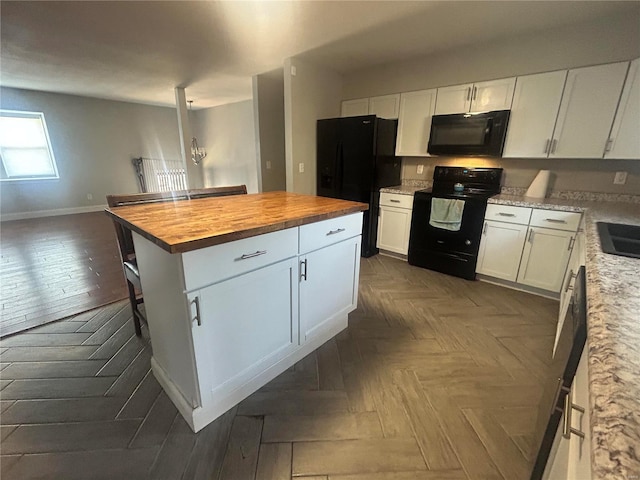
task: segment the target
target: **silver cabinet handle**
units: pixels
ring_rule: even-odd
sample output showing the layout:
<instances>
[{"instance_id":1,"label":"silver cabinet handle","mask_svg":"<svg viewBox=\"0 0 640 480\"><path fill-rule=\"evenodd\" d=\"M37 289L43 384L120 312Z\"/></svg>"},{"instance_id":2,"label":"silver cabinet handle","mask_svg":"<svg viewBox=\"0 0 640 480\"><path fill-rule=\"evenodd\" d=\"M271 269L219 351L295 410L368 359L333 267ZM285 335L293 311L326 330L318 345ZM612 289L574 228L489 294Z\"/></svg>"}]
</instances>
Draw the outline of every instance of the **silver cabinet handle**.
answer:
<instances>
[{"instance_id":1,"label":"silver cabinet handle","mask_svg":"<svg viewBox=\"0 0 640 480\"><path fill-rule=\"evenodd\" d=\"M547 139L545 145L544 152L545 154L549 154L550 145L551 143L551 139Z\"/></svg>"},{"instance_id":2,"label":"silver cabinet handle","mask_svg":"<svg viewBox=\"0 0 640 480\"><path fill-rule=\"evenodd\" d=\"M548 218L543 219L548 222L564 224L568 223L564 220L560 219Z\"/></svg>"},{"instance_id":3,"label":"silver cabinet handle","mask_svg":"<svg viewBox=\"0 0 640 480\"><path fill-rule=\"evenodd\" d=\"M393 203L400 203L400 200L392 199L388 200Z\"/></svg>"},{"instance_id":4,"label":"silver cabinet handle","mask_svg":"<svg viewBox=\"0 0 640 480\"><path fill-rule=\"evenodd\" d=\"M533 229L529 229L529 232L527 240L530 243L532 243L533 235L534 235L534 231Z\"/></svg>"},{"instance_id":5,"label":"silver cabinet handle","mask_svg":"<svg viewBox=\"0 0 640 480\"><path fill-rule=\"evenodd\" d=\"M577 405L572 403L571 394L571 389L566 389L565 387L565 391L568 390L564 402L564 412L563 433L563 437L568 439L572 433L583 439L585 438L585 434L581 431L572 427L571 425L572 413L573 410L576 410L582 413L585 413L585 409Z\"/></svg>"},{"instance_id":6,"label":"silver cabinet handle","mask_svg":"<svg viewBox=\"0 0 640 480\"><path fill-rule=\"evenodd\" d=\"M196 321L198 326L201 326L202 324L201 320L200 307L199 297L197 295L191 302L191 304L195 304L196 310L196 316L192 319L192 323L194 320Z\"/></svg>"},{"instance_id":7,"label":"silver cabinet handle","mask_svg":"<svg viewBox=\"0 0 640 480\"><path fill-rule=\"evenodd\" d=\"M471 87L468 87L467 90L467 94L466 99L468 102L471 98Z\"/></svg>"},{"instance_id":8,"label":"silver cabinet handle","mask_svg":"<svg viewBox=\"0 0 640 480\"><path fill-rule=\"evenodd\" d=\"M482 229L482 234L485 235L487 230L488 226L487 222L484 222L483 231Z\"/></svg>"},{"instance_id":9,"label":"silver cabinet handle","mask_svg":"<svg viewBox=\"0 0 640 480\"><path fill-rule=\"evenodd\" d=\"M300 261L300 281L305 280L306 282L307 278L307 259L304 259L306 260ZM303 268L304 265L304 270Z\"/></svg>"},{"instance_id":10,"label":"silver cabinet handle","mask_svg":"<svg viewBox=\"0 0 640 480\"><path fill-rule=\"evenodd\" d=\"M472 99L475 101L477 97L477 88L475 85L473 88L473 92Z\"/></svg>"},{"instance_id":11,"label":"silver cabinet handle","mask_svg":"<svg viewBox=\"0 0 640 480\"><path fill-rule=\"evenodd\" d=\"M500 216L509 217L515 217L516 215L512 213L498 212L499 217Z\"/></svg>"},{"instance_id":12,"label":"silver cabinet handle","mask_svg":"<svg viewBox=\"0 0 640 480\"><path fill-rule=\"evenodd\" d=\"M610 152L612 147L613 139L609 138L606 143L605 146L604 153L606 153Z\"/></svg>"},{"instance_id":13,"label":"silver cabinet handle","mask_svg":"<svg viewBox=\"0 0 640 480\"><path fill-rule=\"evenodd\" d=\"M571 281L576 275L575 272L574 274L572 269L571 268L564 291L566 293L572 288L570 287Z\"/></svg>"},{"instance_id":14,"label":"silver cabinet handle","mask_svg":"<svg viewBox=\"0 0 640 480\"><path fill-rule=\"evenodd\" d=\"M328 236L340 233L345 231L347 229L343 228L337 228L339 229L329 231L326 235L327 236Z\"/></svg>"},{"instance_id":15,"label":"silver cabinet handle","mask_svg":"<svg viewBox=\"0 0 640 480\"><path fill-rule=\"evenodd\" d=\"M575 241L575 237L571 237L567 250L569 251L573 248Z\"/></svg>"},{"instance_id":16,"label":"silver cabinet handle","mask_svg":"<svg viewBox=\"0 0 640 480\"><path fill-rule=\"evenodd\" d=\"M257 251L253 253L248 254L244 254L239 257L239 260L242 260L251 258L266 254L268 252L265 250L263 251Z\"/></svg>"},{"instance_id":17,"label":"silver cabinet handle","mask_svg":"<svg viewBox=\"0 0 640 480\"><path fill-rule=\"evenodd\" d=\"M553 154L555 153L558 141L557 139L553 139L551 143L551 149L550 153Z\"/></svg>"}]
</instances>

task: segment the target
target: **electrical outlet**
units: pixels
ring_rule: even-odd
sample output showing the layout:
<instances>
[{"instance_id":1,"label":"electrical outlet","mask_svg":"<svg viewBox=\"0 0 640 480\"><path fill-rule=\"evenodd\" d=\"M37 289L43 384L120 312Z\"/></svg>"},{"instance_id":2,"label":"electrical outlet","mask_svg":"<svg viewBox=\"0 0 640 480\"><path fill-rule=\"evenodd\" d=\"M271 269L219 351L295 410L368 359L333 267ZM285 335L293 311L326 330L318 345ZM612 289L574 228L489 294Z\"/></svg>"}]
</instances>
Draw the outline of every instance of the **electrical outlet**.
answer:
<instances>
[{"instance_id":1,"label":"electrical outlet","mask_svg":"<svg viewBox=\"0 0 640 480\"><path fill-rule=\"evenodd\" d=\"M622 171L620 172L616 172L613 183L619 185L623 185L626 183L627 177L627 173L626 171Z\"/></svg>"},{"instance_id":2,"label":"electrical outlet","mask_svg":"<svg viewBox=\"0 0 640 480\"><path fill-rule=\"evenodd\" d=\"M305 169L304 163L299 163L299 173L304 173Z\"/></svg>"},{"instance_id":3,"label":"electrical outlet","mask_svg":"<svg viewBox=\"0 0 640 480\"><path fill-rule=\"evenodd\" d=\"M266 169L270 169L272 168L272 164L271 161L266 161Z\"/></svg>"},{"instance_id":4,"label":"electrical outlet","mask_svg":"<svg viewBox=\"0 0 640 480\"><path fill-rule=\"evenodd\" d=\"M423 174L424 169L424 165L420 164L418 165L417 166L417 174Z\"/></svg>"},{"instance_id":5,"label":"electrical outlet","mask_svg":"<svg viewBox=\"0 0 640 480\"><path fill-rule=\"evenodd\" d=\"M87 199L90 200L94 199L93 198L93 195L90 193L87 194Z\"/></svg>"},{"instance_id":6,"label":"electrical outlet","mask_svg":"<svg viewBox=\"0 0 640 480\"><path fill-rule=\"evenodd\" d=\"M291 76L296 76L297 72L297 71L296 67L292 65L291 68Z\"/></svg>"}]
</instances>

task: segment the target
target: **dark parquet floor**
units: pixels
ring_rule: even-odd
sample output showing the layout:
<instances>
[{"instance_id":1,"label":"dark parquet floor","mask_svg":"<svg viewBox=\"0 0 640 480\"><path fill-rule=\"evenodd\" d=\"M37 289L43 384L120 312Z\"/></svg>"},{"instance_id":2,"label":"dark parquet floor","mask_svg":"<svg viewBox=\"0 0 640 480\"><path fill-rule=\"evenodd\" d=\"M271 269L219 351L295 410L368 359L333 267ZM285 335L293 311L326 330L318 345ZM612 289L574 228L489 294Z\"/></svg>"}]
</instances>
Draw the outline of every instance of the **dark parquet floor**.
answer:
<instances>
[{"instance_id":1,"label":"dark parquet floor","mask_svg":"<svg viewBox=\"0 0 640 480\"><path fill-rule=\"evenodd\" d=\"M0 337L98 307L128 296L112 221L102 212L89 213L2 222L0 229L0 292L1 304Z\"/></svg>"},{"instance_id":2,"label":"dark parquet floor","mask_svg":"<svg viewBox=\"0 0 640 480\"><path fill-rule=\"evenodd\" d=\"M170 479L275 480L284 479L327 480L461 480L474 479L527 480L532 462L531 435L544 376L553 341L557 302L480 282L470 282L410 266L405 262L380 255L362 260L359 308L350 315L350 327L197 434L193 434L150 372L151 346L145 329L143 338L135 337L128 303L120 302L2 339L0 347L1 409L1 479Z\"/></svg>"}]
</instances>

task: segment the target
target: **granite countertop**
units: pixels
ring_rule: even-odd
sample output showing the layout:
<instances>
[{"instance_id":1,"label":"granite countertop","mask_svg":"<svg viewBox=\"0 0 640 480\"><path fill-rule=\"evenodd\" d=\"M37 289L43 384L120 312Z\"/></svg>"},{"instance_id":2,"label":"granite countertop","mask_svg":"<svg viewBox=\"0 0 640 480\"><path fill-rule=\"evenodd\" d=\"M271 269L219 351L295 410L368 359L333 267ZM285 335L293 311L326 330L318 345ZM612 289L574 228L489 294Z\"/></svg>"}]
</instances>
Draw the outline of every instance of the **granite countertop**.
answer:
<instances>
[{"instance_id":1,"label":"granite countertop","mask_svg":"<svg viewBox=\"0 0 640 480\"><path fill-rule=\"evenodd\" d=\"M498 195L490 198L489 203L578 212L585 212L588 332L587 338L590 397L590 410L592 475L594 479L629 479L640 478L640 259L626 257L603 253L596 225L598 221L640 225L640 205L636 203L610 202L592 202L562 199L536 199L506 195Z\"/></svg>"},{"instance_id":2,"label":"granite countertop","mask_svg":"<svg viewBox=\"0 0 640 480\"><path fill-rule=\"evenodd\" d=\"M385 187L380 189L380 193L389 193L398 194L409 195L413 196L416 191L424 189L428 187L420 186L398 185L399 186Z\"/></svg>"},{"instance_id":3,"label":"granite countertop","mask_svg":"<svg viewBox=\"0 0 640 480\"><path fill-rule=\"evenodd\" d=\"M184 252L311 223L367 210L368 204L337 199L284 192L268 192L268 193L214 197L151 203L109 208L105 212L116 221L136 232L170 253Z\"/></svg>"}]
</instances>

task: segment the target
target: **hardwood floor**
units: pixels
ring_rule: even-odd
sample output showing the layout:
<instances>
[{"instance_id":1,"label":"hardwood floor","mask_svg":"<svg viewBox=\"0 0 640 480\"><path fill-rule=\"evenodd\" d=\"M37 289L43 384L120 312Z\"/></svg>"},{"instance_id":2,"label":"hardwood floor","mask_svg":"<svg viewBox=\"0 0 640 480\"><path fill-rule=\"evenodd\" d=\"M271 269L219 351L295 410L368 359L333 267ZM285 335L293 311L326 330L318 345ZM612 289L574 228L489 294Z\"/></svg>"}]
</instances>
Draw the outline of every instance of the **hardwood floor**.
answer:
<instances>
[{"instance_id":1,"label":"hardwood floor","mask_svg":"<svg viewBox=\"0 0 640 480\"><path fill-rule=\"evenodd\" d=\"M557 302L479 282L470 282L410 266L400 260L379 256L362 260L359 307L350 317L350 327L197 434L192 433L151 373L149 339L134 336L128 303L120 302L4 339L0 348L2 442L1 475L3 480L44 478L85 479L164 479L277 480L281 479L330 480L405 480L528 479L532 461L531 435L543 378L552 346Z\"/></svg>"},{"instance_id":2,"label":"hardwood floor","mask_svg":"<svg viewBox=\"0 0 640 480\"><path fill-rule=\"evenodd\" d=\"M0 337L95 308L128 297L112 221L102 212L89 213L3 222L0 228L1 258L0 267L2 310L0 322Z\"/></svg>"}]
</instances>

